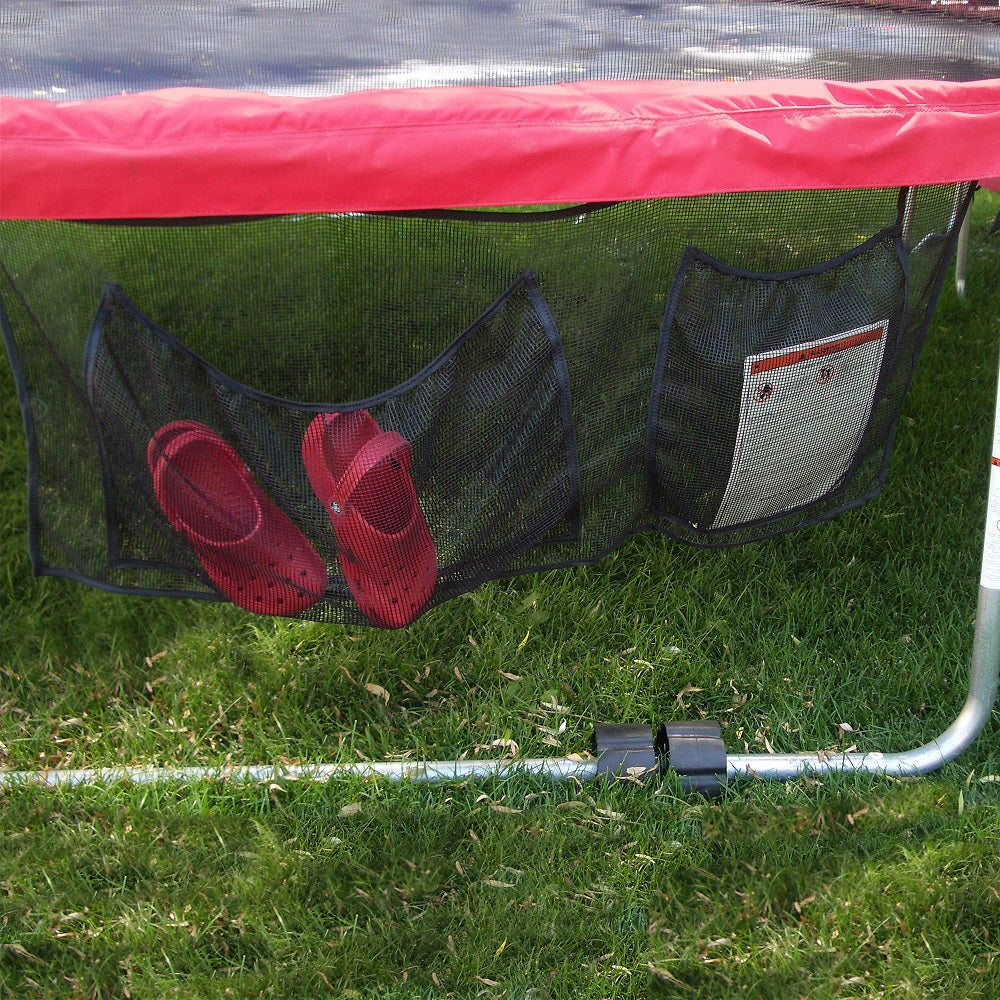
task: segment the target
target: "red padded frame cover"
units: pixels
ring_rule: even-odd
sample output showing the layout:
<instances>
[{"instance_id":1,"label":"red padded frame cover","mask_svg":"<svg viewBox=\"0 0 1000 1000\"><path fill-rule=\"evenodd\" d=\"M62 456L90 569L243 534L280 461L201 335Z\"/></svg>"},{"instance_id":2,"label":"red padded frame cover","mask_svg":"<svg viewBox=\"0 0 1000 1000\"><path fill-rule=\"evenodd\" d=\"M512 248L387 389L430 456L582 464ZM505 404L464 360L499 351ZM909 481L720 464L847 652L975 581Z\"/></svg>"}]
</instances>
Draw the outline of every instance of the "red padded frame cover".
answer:
<instances>
[{"instance_id":1,"label":"red padded frame cover","mask_svg":"<svg viewBox=\"0 0 1000 1000\"><path fill-rule=\"evenodd\" d=\"M172 218L570 203L750 191L898 186L1000 179L1000 80L960 83L898 80L856 84L801 80L750 82L590 82L529 87L450 87L372 91L320 98L283 97L236 91L173 89L78 101L3 98L0 108L0 217L30 219Z\"/></svg>"}]
</instances>

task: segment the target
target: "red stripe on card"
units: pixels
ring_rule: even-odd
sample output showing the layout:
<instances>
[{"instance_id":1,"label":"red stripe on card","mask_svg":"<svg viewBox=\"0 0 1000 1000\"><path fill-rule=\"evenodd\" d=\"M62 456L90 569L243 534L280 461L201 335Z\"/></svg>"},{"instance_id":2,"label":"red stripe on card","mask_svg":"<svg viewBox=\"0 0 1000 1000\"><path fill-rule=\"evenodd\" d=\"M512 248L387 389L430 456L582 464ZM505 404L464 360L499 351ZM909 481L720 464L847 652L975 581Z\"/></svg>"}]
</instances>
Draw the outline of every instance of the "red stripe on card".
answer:
<instances>
[{"instance_id":1,"label":"red stripe on card","mask_svg":"<svg viewBox=\"0 0 1000 1000\"><path fill-rule=\"evenodd\" d=\"M752 363L751 374L757 374L806 361L826 357L839 352L881 339L885 334L885 324L881 323L858 332L826 343L803 349L793 351L774 357L761 359Z\"/></svg>"}]
</instances>

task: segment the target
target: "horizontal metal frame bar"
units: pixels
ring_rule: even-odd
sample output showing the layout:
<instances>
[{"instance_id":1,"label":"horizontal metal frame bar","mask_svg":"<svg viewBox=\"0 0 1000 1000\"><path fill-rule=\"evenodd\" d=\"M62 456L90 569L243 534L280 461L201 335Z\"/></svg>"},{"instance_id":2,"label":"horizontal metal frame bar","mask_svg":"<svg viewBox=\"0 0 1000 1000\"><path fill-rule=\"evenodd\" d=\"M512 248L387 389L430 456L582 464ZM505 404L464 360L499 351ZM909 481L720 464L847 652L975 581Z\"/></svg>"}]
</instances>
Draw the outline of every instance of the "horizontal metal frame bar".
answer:
<instances>
[{"instance_id":1,"label":"horizontal metal frame bar","mask_svg":"<svg viewBox=\"0 0 1000 1000\"><path fill-rule=\"evenodd\" d=\"M35 771L0 771L0 790L30 785L56 787L123 782L142 784L218 781L247 784L291 780L327 781L335 778L354 777L433 783L530 775L558 781L575 779L587 783L599 774L598 760L551 757L516 760L405 761L287 765L270 764L218 767L195 766L138 768L42 769ZM997 696L1000 676L1000 589L980 586L967 700L955 720L941 735L920 747L904 752L727 754L726 779L790 780L805 775L817 776L835 773L862 773L912 777L935 771L964 752L987 725Z\"/></svg>"},{"instance_id":2,"label":"horizontal metal frame bar","mask_svg":"<svg viewBox=\"0 0 1000 1000\"><path fill-rule=\"evenodd\" d=\"M590 781L598 777L598 760L551 757L516 760L405 761L287 765L267 764L223 767L202 766L137 768L55 769L0 772L0 790L29 785L56 787L123 782L141 784L219 781L248 784L289 780L327 781L335 778L354 777L433 783L530 775L557 781L571 780ZM987 725L997 696L1000 676L1000 590L980 586L967 701L953 723L938 737L915 749L897 753L878 752L834 754L827 752L788 754L727 754L727 779L752 778L768 780L790 780L803 775L817 776L834 773L863 773L911 777L935 771L964 752Z\"/></svg>"},{"instance_id":3,"label":"horizontal metal frame bar","mask_svg":"<svg viewBox=\"0 0 1000 1000\"><path fill-rule=\"evenodd\" d=\"M0 789L34 785L56 787L123 782L138 784L172 783L187 784L202 781L221 781L244 784L297 780L323 782L338 778L355 777L433 783L479 778L508 778L518 775L532 775L560 781L576 778L582 781L592 780L597 774L597 761L555 757L517 760L461 760L432 762L404 761L289 765L265 764L224 767L193 766L179 767L68 769L40 769L36 771L0 771Z\"/></svg>"}]
</instances>

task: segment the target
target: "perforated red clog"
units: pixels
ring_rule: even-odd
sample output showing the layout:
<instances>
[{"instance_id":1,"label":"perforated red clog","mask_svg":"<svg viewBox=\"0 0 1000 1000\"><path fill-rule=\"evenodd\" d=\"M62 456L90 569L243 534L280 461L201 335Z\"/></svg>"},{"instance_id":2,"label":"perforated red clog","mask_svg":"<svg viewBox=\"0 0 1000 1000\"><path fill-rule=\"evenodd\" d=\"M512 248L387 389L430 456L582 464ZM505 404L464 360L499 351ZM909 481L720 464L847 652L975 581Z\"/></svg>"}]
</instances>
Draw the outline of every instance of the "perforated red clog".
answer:
<instances>
[{"instance_id":1,"label":"perforated red clog","mask_svg":"<svg viewBox=\"0 0 1000 1000\"><path fill-rule=\"evenodd\" d=\"M147 464L151 475L155 477L155 467L164 457L164 450L173 439L186 432L194 432L212 435L216 433L200 422L189 420L179 420L167 424L159 428L151 438L147 446Z\"/></svg>"},{"instance_id":2,"label":"perforated red clog","mask_svg":"<svg viewBox=\"0 0 1000 1000\"><path fill-rule=\"evenodd\" d=\"M215 586L239 607L262 614L285 616L304 611L322 597L326 588L326 570L322 559L298 529L263 492L233 448L209 427L193 421L177 421L159 429L148 444L147 457L157 501L173 527L188 540Z\"/></svg>"},{"instance_id":3,"label":"perforated red clog","mask_svg":"<svg viewBox=\"0 0 1000 1000\"><path fill-rule=\"evenodd\" d=\"M433 591L437 575L436 550L409 472L411 461L411 444L397 432L384 432L366 410L318 415L310 424L303 439L302 458L313 490L328 512L335 531L341 565L346 582L360 609L372 622L388 629L408 626L421 613Z\"/></svg>"}]
</instances>

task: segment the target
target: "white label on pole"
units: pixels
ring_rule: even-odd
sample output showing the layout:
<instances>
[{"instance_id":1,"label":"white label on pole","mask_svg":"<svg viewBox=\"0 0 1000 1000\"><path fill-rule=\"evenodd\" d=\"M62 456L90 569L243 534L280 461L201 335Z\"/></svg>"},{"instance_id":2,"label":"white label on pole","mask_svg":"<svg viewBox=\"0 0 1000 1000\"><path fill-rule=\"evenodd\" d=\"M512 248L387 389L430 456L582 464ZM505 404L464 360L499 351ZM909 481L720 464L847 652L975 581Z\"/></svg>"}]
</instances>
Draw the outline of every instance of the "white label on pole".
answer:
<instances>
[{"instance_id":1,"label":"white label on pole","mask_svg":"<svg viewBox=\"0 0 1000 1000\"><path fill-rule=\"evenodd\" d=\"M982 587L994 590L1000 590L1000 381L998 381L994 425L993 444L987 507L987 512L980 583Z\"/></svg>"},{"instance_id":2,"label":"white label on pole","mask_svg":"<svg viewBox=\"0 0 1000 1000\"><path fill-rule=\"evenodd\" d=\"M996 421L993 426L993 455L990 465L990 489L986 504L986 536L983 541L983 570L978 582L984 587L994 590L1000 590L1000 384L997 388L997 412Z\"/></svg>"},{"instance_id":3,"label":"white label on pole","mask_svg":"<svg viewBox=\"0 0 1000 1000\"><path fill-rule=\"evenodd\" d=\"M731 473L713 528L720 528L779 514L818 499L835 486L851 466L872 410L886 343L887 322L879 322L818 340L751 356L745 359L740 415Z\"/></svg>"},{"instance_id":4,"label":"white label on pole","mask_svg":"<svg viewBox=\"0 0 1000 1000\"><path fill-rule=\"evenodd\" d=\"M987 508L987 519L982 562L981 585L986 588L1000 590L1000 456L1000 448L995 441L991 467Z\"/></svg>"}]
</instances>

